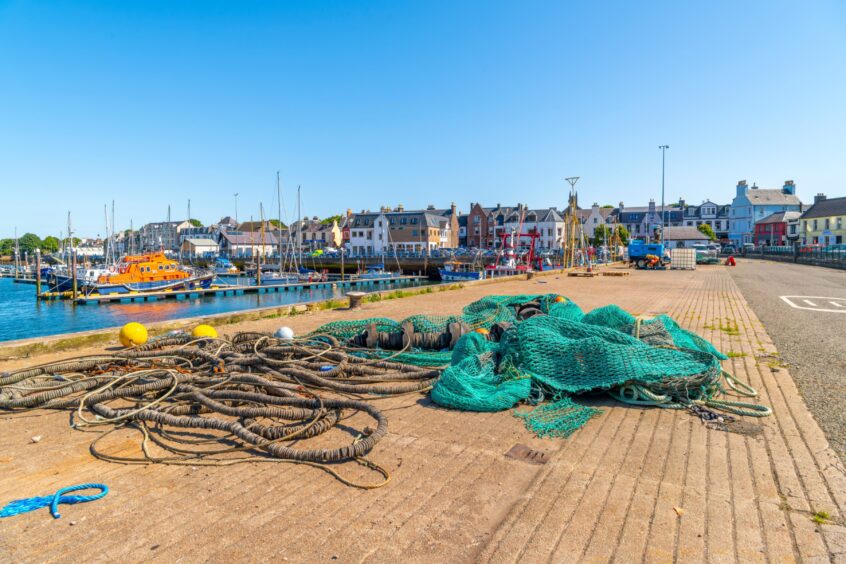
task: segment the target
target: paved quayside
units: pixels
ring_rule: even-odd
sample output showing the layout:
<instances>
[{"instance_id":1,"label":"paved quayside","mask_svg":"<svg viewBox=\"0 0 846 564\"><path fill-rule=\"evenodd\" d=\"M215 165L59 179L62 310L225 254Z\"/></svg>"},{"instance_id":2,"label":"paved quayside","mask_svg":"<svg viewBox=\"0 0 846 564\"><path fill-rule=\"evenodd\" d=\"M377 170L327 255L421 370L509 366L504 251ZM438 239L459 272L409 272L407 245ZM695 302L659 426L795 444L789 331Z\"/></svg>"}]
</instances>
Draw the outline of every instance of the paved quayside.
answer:
<instances>
[{"instance_id":1,"label":"paved quayside","mask_svg":"<svg viewBox=\"0 0 846 564\"><path fill-rule=\"evenodd\" d=\"M186 561L285 558L291 562L337 559L341 561L573 561L579 559L757 561L826 561L846 558L846 477L841 464L805 405L787 369L771 369L766 356L778 354L771 339L724 266L710 266L693 271L635 272L629 277L574 278L552 276L368 304L359 312L324 311L292 318L243 322L236 329L271 329L287 323L301 333L330 320L380 316L401 318L412 313L453 313L484 294L559 293L570 297L586 310L613 302L635 314L670 313L686 328L696 331L733 356L723 365L761 392L760 402L772 406L774 417L749 420L746 434L711 431L685 412L627 407L602 398L604 412L567 440L534 439L511 413L463 413L436 408L423 396L396 397L380 403L390 419L388 435L371 457L392 471L393 481L381 490L365 491L348 488L313 468L283 464L253 464L222 468L120 466L93 460L86 450L92 436L68 429L67 413L48 413L40 417L1 416L0 427L4 447L0 457L0 500L45 494L65 485L90 481L107 482L112 493L98 502L64 507L65 518L55 521L45 512L34 512L3 521L0 559L19 561L139 560ZM538 466L503 456L517 442L548 452L550 463ZM831 524L816 524L811 518L814 511L827 511ZM47 359L0 363L0 370ZM739 268L758 268L744 260Z\"/></svg>"}]
</instances>

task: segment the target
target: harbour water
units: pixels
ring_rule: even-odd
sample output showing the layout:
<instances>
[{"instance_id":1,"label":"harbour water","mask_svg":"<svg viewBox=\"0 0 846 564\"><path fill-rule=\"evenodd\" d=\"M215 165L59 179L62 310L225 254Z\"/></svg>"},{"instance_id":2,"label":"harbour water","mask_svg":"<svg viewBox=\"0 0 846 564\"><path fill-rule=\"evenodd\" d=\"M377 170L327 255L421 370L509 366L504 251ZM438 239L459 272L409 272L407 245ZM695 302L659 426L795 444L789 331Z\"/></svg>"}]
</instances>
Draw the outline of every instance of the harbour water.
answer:
<instances>
[{"instance_id":1,"label":"harbour water","mask_svg":"<svg viewBox=\"0 0 846 564\"><path fill-rule=\"evenodd\" d=\"M248 294L223 298L211 296L184 300L165 300L141 303L118 303L77 306L66 300L50 301L40 301L36 299L34 286L26 284L16 284L10 278L0 278L0 341L5 341L114 327L118 327L130 321L150 323L181 318L231 312L256 308L304 303L342 297L349 289L327 288L260 294ZM404 280L376 286L372 289L397 289L430 284L430 282Z\"/></svg>"}]
</instances>

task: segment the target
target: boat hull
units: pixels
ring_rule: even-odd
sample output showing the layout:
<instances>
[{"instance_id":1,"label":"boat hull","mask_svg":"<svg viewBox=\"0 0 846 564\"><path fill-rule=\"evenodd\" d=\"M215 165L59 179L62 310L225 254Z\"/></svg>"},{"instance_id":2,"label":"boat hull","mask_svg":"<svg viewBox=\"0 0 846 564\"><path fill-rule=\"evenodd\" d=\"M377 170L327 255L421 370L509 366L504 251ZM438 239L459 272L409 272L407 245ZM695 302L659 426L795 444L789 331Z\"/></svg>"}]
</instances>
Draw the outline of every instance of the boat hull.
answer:
<instances>
[{"instance_id":1,"label":"boat hull","mask_svg":"<svg viewBox=\"0 0 846 564\"><path fill-rule=\"evenodd\" d=\"M98 293L102 295L117 294L142 293L149 293L163 291L172 291L205 289L210 287L214 276L212 273L207 275L197 276L180 280L173 280L133 283L123 283L119 284L101 283L91 285L87 288L92 292Z\"/></svg>"},{"instance_id":2,"label":"boat hull","mask_svg":"<svg viewBox=\"0 0 846 564\"><path fill-rule=\"evenodd\" d=\"M479 280L484 278L485 274L480 271L471 271L467 272L459 271L450 271L443 269L439 269L439 274L442 281L450 281L448 282L460 281Z\"/></svg>"}]
</instances>

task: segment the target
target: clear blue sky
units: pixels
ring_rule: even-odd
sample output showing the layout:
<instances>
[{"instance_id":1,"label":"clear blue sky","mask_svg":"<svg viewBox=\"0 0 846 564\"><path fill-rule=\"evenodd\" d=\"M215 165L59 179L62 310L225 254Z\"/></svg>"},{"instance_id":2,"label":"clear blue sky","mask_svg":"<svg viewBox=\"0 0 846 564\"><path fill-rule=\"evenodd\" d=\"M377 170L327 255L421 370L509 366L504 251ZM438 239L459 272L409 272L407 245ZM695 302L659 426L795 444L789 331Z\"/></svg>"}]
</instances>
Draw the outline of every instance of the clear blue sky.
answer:
<instances>
[{"instance_id":1,"label":"clear blue sky","mask_svg":"<svg viewBox=\"0 0 846 564\"><path fill-rule=\"evenodd\" d=\"M793 178L806 202L817 191L846 196L846 7L839 1L579 2L490 1L187 2L0 2L0 190L3 204L0 237L27 231L58 234L70 209L78 235L103 234L103 204L115 199L118 228L164 219L171 203L174 218L184 218L189 197L194 216L207 223L234 212L233 193L239 192L239 219L259 214L259 201L275 210L275 172L281 170L289 219L296 185L303 185L303 212L320 216L399 202L409 207L480 201L488 204L522 202L538 207L565 204L565 176L580 176L581 203L641 205L660 194L660 144L668 143L667 199L730 201L739 178L771 188Z\"/></svg>"}]
</instances>

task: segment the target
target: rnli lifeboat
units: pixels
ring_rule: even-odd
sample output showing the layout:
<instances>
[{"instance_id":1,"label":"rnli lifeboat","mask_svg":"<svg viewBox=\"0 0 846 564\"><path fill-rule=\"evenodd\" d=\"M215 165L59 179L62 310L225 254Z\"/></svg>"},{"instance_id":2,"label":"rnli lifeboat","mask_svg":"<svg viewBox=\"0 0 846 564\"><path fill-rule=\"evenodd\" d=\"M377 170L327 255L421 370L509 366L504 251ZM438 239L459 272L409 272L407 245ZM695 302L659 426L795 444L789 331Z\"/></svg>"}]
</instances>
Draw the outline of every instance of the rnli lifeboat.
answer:
<instances>
[{"instance_id":1,"label":"rnli lifeboat","mask_svg":"<svg viewBox=\"0 0 846 564\"><path fill-rule=\"evenodd\" d=\"M214 273L195 275L181 268L177 261L169 259L161 252L125 256L112 272L102 274L95 283L91 285L91 290L103 294L164 291L169 290L188 290L206 288L210 287Z\"/></svg>"}]
</instances>

